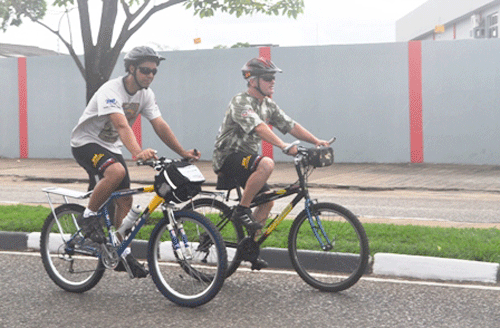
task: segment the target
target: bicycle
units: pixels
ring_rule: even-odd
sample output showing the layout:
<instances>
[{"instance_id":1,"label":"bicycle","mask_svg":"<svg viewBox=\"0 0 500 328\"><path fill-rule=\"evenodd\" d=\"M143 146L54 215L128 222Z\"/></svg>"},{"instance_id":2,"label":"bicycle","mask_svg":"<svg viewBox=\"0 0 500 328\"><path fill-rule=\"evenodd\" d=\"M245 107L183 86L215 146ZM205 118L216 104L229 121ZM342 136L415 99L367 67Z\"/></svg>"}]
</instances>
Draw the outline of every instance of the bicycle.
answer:
<instances>
[{"instance_id":1,"label":"bicycle","mask_svg":"<svg viewBox=\"0 0 500 328\"><path fill-rule=\"evenodd\" d=\"M289 196L296 195L286 207L263 227L261 236L247 236L241 224L230 220L235 206L226 205L230 200L238 202L241 198L241 186L234 181L226 181L219 176L217 189L227 191L223 192L202 191L199 198L190 201L184 208L198 211L210 218L222 233L228 253L229 263L226 277L232 275L243 261L253 261L258 258L261 246L264 242L300 201L304 199L304 208L295 218L288 234L288 253L293 267L302 279L311 286L323 291L335 292L347 289L356 283L366 270L369 258L369 250L368 239L361 223L351 211L337 204L324 202L320 203L310 197L307 179L315 168L333 164L333 151L332 147L308 148L297 146L299 152L294 157L294 163L298 177L297 181L281 189L259 194L255 198L250 207L253 208L262 204ZM232 199L230 194L235 189L238 197ZM293 145L298 145L299 141L294 141L285 151L289 150ZM335 138L328 143L333 143Z\"/></svg>"},{"instance_id":2,"label":"bicycle","mask_svg":"<svg viewBox=\"0 0 500 328\"><path fill-rule=\"evenodd\" d=\"M40 250L44 267L51 279L60 287L69 292L82 293L92 289L101 279L106 269L115 269L121 261L132 279L134 277L126 261L121 259L122 254L139 232L155 209L161 207L163 215L152 231L147 246L147 261L150 273L156 286L163 295L171 301L181 306L194 307L204 304L214 298L222 287L227 266L227 255L223 240L217 228L206 218L195 212L178 210L174 204L155 194L132 227L125 235L122 242L118 240L115 228L112 224L108 207L114 199L135 194L155 192L155 186L150 186L113 192L109 199L99 209L100 224L104 225L107 243L98 244L83 236L77 222L77 217L84 211L84 207L78 204L69 202L67 198L84 199L89 197L92 191L86 193L58 187L53 187L41 189L46 193L51 210L42 228L40 243ZM160 173L171 164L180 160L160 159L137 164L150 166ZM50 195L58 195L63 197L65 203L55 208Z\"/></svg>"}]
</instances>

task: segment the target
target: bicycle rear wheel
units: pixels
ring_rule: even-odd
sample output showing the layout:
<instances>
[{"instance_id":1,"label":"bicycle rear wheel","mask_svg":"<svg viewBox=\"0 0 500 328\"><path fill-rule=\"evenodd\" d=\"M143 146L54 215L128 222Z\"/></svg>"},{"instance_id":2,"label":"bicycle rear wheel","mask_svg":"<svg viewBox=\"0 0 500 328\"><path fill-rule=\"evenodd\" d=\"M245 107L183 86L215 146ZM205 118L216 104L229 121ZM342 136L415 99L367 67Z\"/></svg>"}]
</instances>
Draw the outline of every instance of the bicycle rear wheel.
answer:
<instances>
[{"instance_id":1,"label":"bicycle rear wheel","mask_svg":"<svg viewBox=\"0 0 500 328\"><path fill-rule=\"evenodd\" d=\"M217 228L207 219L198 213L189 211L174 212L175 221L182 224L189 242L190 254L186 249L181 239L180 244L184 259L180 259L174 250L171 235L166 225L170 222L166 216L156 225L151 235L148 247L148 264L151 275L155 284L162 294L176 304L188 307L195 307L206 303L215 297L222 287L227 267L227 255L223 240ZM176 230L176 234L180 240L181 232Z\"/></svg>"},{"instance_id":2,"label":"bicycle rear wheel","mask_svg":"<svg viewBox=\"0 0 500 328\"><path fill-rule=\"evenodd\" d=\"M84 239L80 234L75 234L78 230L76 224L76 219L80 213L83 213L84 207L77 204L64 204L55 209L57 221L52 212L46 219L42 229L40 241L40 249L43 265L49 276L58 286L65 290L70 292L81 293L89 290L95 286L103 276L105 268L100 259L96 257L98 245L89 240Z\"/></svg>"},{"instance_id":3,"label":"bicycle rear wheel","mask_svg":"<svg viewBox=\"0 0 500 328\"><path fill-rule=\"evenodd\" d=\"M241 260L238 260L237 251L238 242L242 240L245 236L242 226L231 221L232 209L222 202L212 198L198 198L185 206L182 210L189 210L198 212L209 219L217 228L220 232L224 241L226 247L228 258L228 267L226 273L226 278L232 275L237 269L241 263Z\"/></svg>"},{"instance_id":4,"label":"bicycle rear wheel","mask_svg":"<svg viewBox=\"0 0 500 328\"><path fill-rule=\"evenodd\" d=\"M369 257L369 248L367 236L361 224L355 215L348 210L336 204L330 203L319 203L311 206L312 226L305 209L298 215L293 224L289 233L288 248L291 261L295 269L302 279L315 288L324 291L335 292L347 289L356 283L366 270ZM319 237L324 245L323 248L313 232L312 225L316 228Z\"/></svg>"}]
</instances>

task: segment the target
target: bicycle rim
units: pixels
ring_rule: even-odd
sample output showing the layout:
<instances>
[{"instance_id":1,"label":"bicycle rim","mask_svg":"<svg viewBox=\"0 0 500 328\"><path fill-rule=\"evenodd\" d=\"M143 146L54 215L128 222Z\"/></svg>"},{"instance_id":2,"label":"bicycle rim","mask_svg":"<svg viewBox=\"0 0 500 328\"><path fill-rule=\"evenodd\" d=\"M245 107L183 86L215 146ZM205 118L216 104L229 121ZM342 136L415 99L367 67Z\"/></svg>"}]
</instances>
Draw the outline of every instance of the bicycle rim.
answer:
<instances>
[{"instance_id":1,"label":"bicycle rim","mask_svg":"<svg viewBox=\"0 0 500 328\"><path fill-rule=\"evenodd\" d=\"M153 230L149 244L148 257L148 263L151 275L155 284L162 294L173 302L182 306L195 307L204 304L212 299L222 287L227 267L227 254L221 236L214 226L205 218L196 212L176 212L175 217L177 222L182 224L188 238L192 256L188 258L188 253L183 242L180 241L181 249L184 259L180 259L172 247L172 239L167 228L167 218L162 219Z\"/></svg>"},{"instance_id":2,"label":"bicycle rim","mask_svg":"<svg viewBox=\"0 0 500 328\"><path fill-rule=\"evenodd\" d=\"M289 253L293 266L302 279L312 286L320 290L334 292L344 290L355 284L366 270L369 256L368 240L364 229L356 216L346 209L338 205L329 203L322 203L311 206L312 217L318 217L320 223L315 219L313 225L316 229L324 245L331 245L331 249L323 249L314 233L305 210L298 215L292 226L289 236Z\"/></svg>"},{"instance_id":3,"label":"bicycle rim","mask_svg":"<svg viewBox=\"0 0 500 328\"><path fill-rule=\"evenodd\" d=\"M239 225L229 220L232 213L230 207L219 201L212 198L199 198L188 204L182 210L192 210L197 212L208 218L217 228L220 232L224 241L226 247L228 259L228 267L226 273L226 278L232 275L237 269L241 263L237 256L237 250L238 242L242 240L245 236L243 228Z\"/></svg>"},{"instance_id":4,"label":"bicycle rim","mask_svg":"<svg viewBox=\"0 0 500 328\"><path fill-rule=\"evenodd\" d=\"M88 240L84 240L80 234L77 238L78 242L74 246L70 247L66 243L76 234L77 230L75 223L77 216L84 211L84 207L76 204L66 204L54 209L58 219L57 223L52 213L47 218L42 229L40 241L40 250L44 267L50 277L58 286L67 291L74 292L84 292L94 287L102 277L104 272L104 267L99 259L95 256L98 245Z\"/></svg>"}]
</instances>

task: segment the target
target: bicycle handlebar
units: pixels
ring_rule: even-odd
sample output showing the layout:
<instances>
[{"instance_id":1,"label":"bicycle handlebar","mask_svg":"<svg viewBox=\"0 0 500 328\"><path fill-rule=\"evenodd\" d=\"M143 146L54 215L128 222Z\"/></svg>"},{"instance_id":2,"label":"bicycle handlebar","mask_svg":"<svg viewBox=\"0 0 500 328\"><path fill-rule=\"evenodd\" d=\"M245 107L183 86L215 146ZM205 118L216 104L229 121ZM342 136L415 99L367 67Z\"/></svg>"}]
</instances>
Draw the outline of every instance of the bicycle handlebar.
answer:
<instances>
[{"instance_id":1,"label":"bicycle handlebar","mask_svg":"<svg viewBox=\"0 0 500 328\"><path fill-rule=\"evenodd\" d=\"M283 147L283 151L285 154L289 154L288 153L292 147L297 145L301 142L299 140L295 140L295 141L291 143L287 146L284 149ZM328 142L329 145L336 141L336 137L332 137ZM304 151L308 148L302 147L297 147L300 148L299 151Z\"/></svg>"},{"instance_id":2,"label":"bicycle handlebar","mask_svg":"<svg viewBox=\"0 0 500 328\"><path fill-rule=\"evenodd\" d=\"M162 165L174 162L189 162L192 160L189 158L172 159L168 159L165 157L161 157L157 159L152 159L144 161L140 160L137 160L136 163L137 166L149 166L153 168L155 168ZM197 149L194 149L194 154L196 155L199 153Z\"/></svg>"},{"instance_id":3,"label":"bicycle handlebar","mask_svg":"<svg viewBox=\"0 0 500 328\"><path fill-rule=\"evenodd\" d=\"M136 165L139 166L149 166L155 169L160 168L165 164L171 163L174 162L187 162L191 161L187 158L175 159L168 159L165 157L159 157L161 158L143 161L141 160L136 161Z\"/></svg>"}]
</instances>

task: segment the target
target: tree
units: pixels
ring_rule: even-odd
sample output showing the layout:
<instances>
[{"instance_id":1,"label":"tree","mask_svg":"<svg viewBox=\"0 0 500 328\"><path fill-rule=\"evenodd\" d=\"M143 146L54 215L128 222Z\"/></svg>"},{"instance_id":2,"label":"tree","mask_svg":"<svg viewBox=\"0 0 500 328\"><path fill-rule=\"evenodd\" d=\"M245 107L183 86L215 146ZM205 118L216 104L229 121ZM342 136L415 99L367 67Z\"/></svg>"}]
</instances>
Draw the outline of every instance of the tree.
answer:
<instances>
[{"instance_id":1,"label":"tree","mask_svg":"<svg viewBox=\"0 0 500 328\"><path fill-rule=\"evenodd\" d=\"M84 59L83 63L76 54L71 40L67 40L63 37L59 28L52 28L44 23L43 19L47 9L47 2L43 0L1 0L0 5L0 28L4 31L10 26L19 26L25 18L32 20L57 35L69 52L86 82L86 98L88 102L97 89L108 80L111 75L120 53L128 40L153 14L178 4L182 4L188 9L194 10L194 14L202 18L212 16L217 12L225 12L237 17L259 13L271 15L285 15L296 18L298 14L303 13L304 1L300 0L196 0L169 0L165 1L157 0L102 0L101 16L98 34L94 45L88 4L88 0L54 0L54 5L67 8L76 1L80 20L80 31L82 36L84 53ZM125 14L125 20L113 45L112 40L114 31L117 26L117 15L120 8Z\"/></svg>"},{"instance_id":2,"label":"tree","mask_svg":"<svg viewBox=\"0 0 500 328\"><path fill-rule=\"evenodd\" d=\"M239 42L229 47L232 48L247 48L253 46L249 43L247 42L245 43ZM227 49L228 47L229 46L222 45L218 45L213 48L215 49Z\"/></svg>"}]
</instances>

